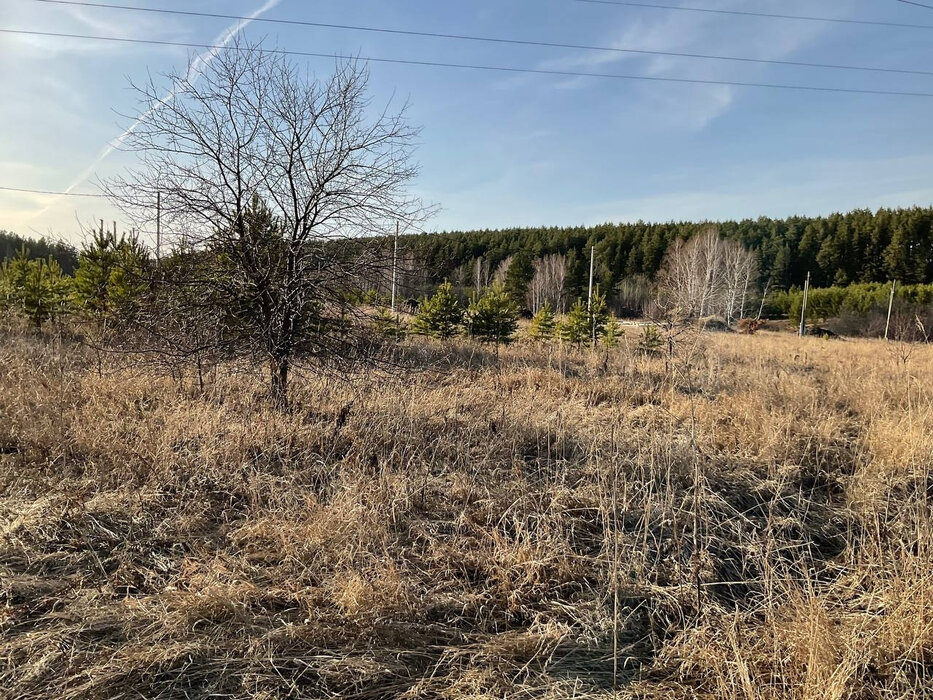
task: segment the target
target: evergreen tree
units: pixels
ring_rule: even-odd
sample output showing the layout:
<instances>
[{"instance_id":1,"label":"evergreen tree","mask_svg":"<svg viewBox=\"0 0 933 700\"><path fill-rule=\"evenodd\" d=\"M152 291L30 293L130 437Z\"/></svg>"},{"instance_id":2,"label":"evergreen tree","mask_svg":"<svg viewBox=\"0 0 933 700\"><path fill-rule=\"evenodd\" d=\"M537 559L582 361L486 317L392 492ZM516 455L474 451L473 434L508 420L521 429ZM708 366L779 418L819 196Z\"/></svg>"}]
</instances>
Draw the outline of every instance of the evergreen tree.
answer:
<instances>
[{"instance_id":1,"label":"evergreen tree","mask_svg":"<svg viewBox=\"0 0 933 700\"><path fill-rule=\"evenodd\" d=\"M578 299L574 304L559 327L558 334L562 340L580 347L585 343L594 344L605 336L606 330L610 317L606 305L605 297L596 290L593 295L589 305L582 299Z\"/></svg>"},{"instance_id":2,"label":"evergreen tree","mask_svg":"<svg viewBox=\"0 0 933 700\"><path fill-rule=\"evenodd\" d=\"M578 298L560 324L558 330L559 337L565 342L575 345L579 348L585 342L591 337L591 331L590 320L586 304L583 300Z\"/></svg>"},{"instance_id":3,"label":"evergreen tree","mask_svg":"<svg viewBox=\"0 0 933 700\"><path fill-rule=\"evenodd\" d=\"M114 232L101 232L95 234L91 242L84 246L79 255L74 281L74 300L79 311L101 318L124 318L129 315L139 296L146 289L143 275L145 260L145 252L135 237L117 236Z\"/></svg>"},{"instance_id":4,"label":"evergreen tree","mask_svg":"<svg viewBox=\"0 0 933 700\"><path fill-rule=\"evenodd\" d=\"M45 321L55 318L67 308L68 297L70 289L70 279L63 276L61 268L54 258L42 259L31 259L25 245L16 257L0 266L0 306L24 314L38 330Z\"/></svg>"},{"instance_id":5,"label":"evergreen tree","mask_svg":"<svg viewBox=\"0 0 933 700\"><path fill-rule=\"evenodd\" d=\"M588 259L582 252L575 249L571 249L567 258L567 273L564 284L565 292L569 298L576 298L581 297L586 293L588 280Z\"/></svg>"},{"instance_id":6,"label":"evergreen tree","mask_svg":"<svg viewBox=\"0 0 933 700\"><path fill-rule=\"evenodd\" d=\"M607 320L603 337L603 342L607 348L612 348L617 347L624 332L620 327L616 319L610 316Z\"/></svg>"},{"instance_id":7,"label":"evergreen tree","mask_svg":"<svg viewBox=\"0 0 933 700\"><path fill-rule=\"evenodd\" d=\"M420 304L418 313L414 325L416 331L429 336L443 339L447 339L456 335L463 318L463 310L458 300L454 294L450 283L445 281L438 289L433 297L423 299Z\"/></svg>"},{"instance_id":8,"label":"evergreen tree","mask_svg":"<svg viewBox=\"0 0 933 700\"><path fill-rule=\"evenodd\" d=\"M590 339L594 344L605 335L607 325L610 319L605 296L597 290L594 291L588 311L588 321L590 328Z\"/></svg>"},{"instance_id":9,"label":"evergreen tree","mask_svg":"<svg viewBox=\"0 0 933 700\"><path fill-rule=\"evenodd\" d=\"M555 316L550 306L549 302L545 302L536 315L532 319L529 330L530 337L540 340L548 339L554 336L557 324Z\"/></svg>"},{"instance_id":10,"label":"evergreen tree","mask_svg":"<svg viewBox=\"0 0 933 700\"><path fill-rule=\"evenodd\" d=\"M638 349L645 354L657 354L663 346L664 342L660 330L654 325L643 326L642 334L638 344Z\"/></svg>"},{"instance_id":11,"label":"evergreen tree","mask_svg":"<svg viewBox=\"0 0 933 700\"><path fill-rule=\"evenodd\" d=\"M519 309L518 305L503 285L493 285L482 297L473 299L470 304L467 315L471 335L483 342L491 342L496 344L497 350L500 343L510 343L517 328Z\"/></svg>"},{"instance_id":12,"label":"evergreen tree","mask_svg":"<svg viewBox=\"0 0 933 700\"><path fill-rule=\"evenodd\" d=\"M525 300L528 286L534 274L534 267L530 256L525 250L514 255L505 276L505 290L514 302L521 307L525 307Z\"/></svg>"},{"instance_id":13,"label":"evergreen tree","mask_svg":"<svg viewBox=\"0 0 933 700\"><path fill-rule=\"evenodd\" d=\"M402 339L405 335L405 331L398 316L392 313L388 307L384 306L380 306L373 320L373 325L374 329L379 336L389 339L396 340Z\"/></svg>"}]
</instances>

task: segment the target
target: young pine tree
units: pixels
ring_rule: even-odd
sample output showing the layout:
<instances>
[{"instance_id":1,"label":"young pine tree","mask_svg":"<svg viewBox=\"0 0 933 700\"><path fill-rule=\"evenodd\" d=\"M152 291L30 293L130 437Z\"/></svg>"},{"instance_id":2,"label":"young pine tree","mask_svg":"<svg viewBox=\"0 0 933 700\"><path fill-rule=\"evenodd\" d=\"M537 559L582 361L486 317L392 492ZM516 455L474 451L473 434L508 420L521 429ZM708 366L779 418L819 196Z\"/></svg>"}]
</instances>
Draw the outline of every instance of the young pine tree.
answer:
<instances>
[{"instance_id":1,"label":"young pine tree","mask_svg":"<svg viewBox=\"0 0 933 700\"><path fill-rule=\"evenodd\" d=\"M586 304L582 299L578 299L573 305L570 310L560 324L558 330L558 335L564 342L581 347L590 338L591 332L591 328L589 320L589 315Z\"/></svg>"},{"instance_id":2,"label":"young pine tree","mask_svg":"<svg viewBox=\"0 0 933 700\"><path fill-rule=\"evenodd\" d=\"M619 345L620 339L624 332L620 327L617 320L611 316L607 320L603 337L603 342L606 348L613 348Z\"/></svg>"},{"instance_id":3,"label":"young pine tree","mask_svg":"<svg viewBox=\"0 0 933 700\"><path fill-rule=\"evenodd\" d=\"M607 307L605 296L595 289L588 311L588 321L590 326L589 337L594 346L599 340L605 336L610 317Z\"/></svg>"},{"instance_id":4,"label":"young pine tree","mask_svg":"<svg viewBox=\"0 0 933 700\"><path fill-rule=\"evenodd\" d=\"M45 321L55 318L66 310L70 288L70 279L63 276L61 268L54 258L45 259L30 259L27 250L24 246L17 257L3 264L0 270L0 306L7 309L18 311L28 318L38 331Z\"/></svg>"},{"instance_id":5,"label":"young pine tree","mask_svg":"<svg viewBox=\"0 0 933 700\"><path fill-rule=\"evenodd\" d=\"M585 342L594 345L600 339L605 336L609 315L606 305L605 296L596 291L593 295L589 307L582 299L578 299L572 307L560 327L558 333L563 341L581 347Z\"/></svg>"},{"instance_id":6,"label":"young pine tree","mask_svg":"<svg viewBox=\"0 0 933 700\"><path fill-rule=\"evenodd\" d=\"M390 340L398 341L404 338L405 334L405 330L399 316L391 312L389 308L381 305L373 319L373 330L381 337Z\"/></svg>"},{"instance_id":7,"label":"young pine tree","mask_svg":"<svg viewBox=\"0 0 933 700\"><path fill-rule=\"evenodd\" d=\"M463 318L463 311L457 298L454 294L450 283L446 282L438 288L437 293L432 297L423 299L419 307L419 311L414 324L416 332L433 337L443 339L448 339L456 335Z\"/></svg>"},{"instance_id":8,"label":"young pine tree","mask_svg":"<svg viewBox=\"0 0 933 700\"><path fill-rule=\"evenodd\" d=\"M638 350L647 355L653 355L659 353L664 343L660 330L655 326L649 325L643 327L642 334L638 344Z\"/></svg>"},{"instance_id":9,"label":"young pine tree","mask_svg":"<svg viewBox=\"0 0 933 700\"><path fill-rule=\"evenodd\" d=\"M127 316L145 288L143 277L145 253L137 239L103 231L95 234L91 242L85 245L79 256L78 267L75 274L73 295L76 305L81 312L100 318Z\"/></svg>"},{"instance_id":10,"label":"young pine tree","mask_svg":"<svg viewBox=\"0 0 933 700\"><path fill-rule=\"evenodd\" d=\"M495 343L498 353L498 346L502 343L509 344L517 328L519 311L518 305L503 285L494 285L481 297L472 299L467 314L468 323L471 335L482 342Z\"/></svg>"},{"instance_id":11,"label":"young pine tree","mask_svg":"<svg viewBox=\"0 0 933 700\"><path fill-rule=\"evenodd\" d=\"M557 326L556 318L548 302L544 304L532 319L529 330L531 337L538 340L545 340L553 337Z\"/></svg>"}]
</instances>

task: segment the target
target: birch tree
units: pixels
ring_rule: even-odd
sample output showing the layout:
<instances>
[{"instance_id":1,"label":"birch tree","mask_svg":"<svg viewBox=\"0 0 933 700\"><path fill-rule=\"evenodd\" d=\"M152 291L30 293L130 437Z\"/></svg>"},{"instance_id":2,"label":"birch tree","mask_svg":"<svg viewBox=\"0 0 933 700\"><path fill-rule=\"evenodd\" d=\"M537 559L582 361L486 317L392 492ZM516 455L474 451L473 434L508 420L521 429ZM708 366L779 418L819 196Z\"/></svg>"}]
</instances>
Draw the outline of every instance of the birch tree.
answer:
<instances>
[{"instance_id":1,"label":"birch tree","mask_svg":"<svg viewBox=\"0 0 933 700\"><path fill-rule=\"evenodd\" d=\"M670 314L685 318L719 315L728 324L743 316L746 301L757 280L757 266L754 254L739 243L722 238L713 227L688 240L678 239L669 250L658 278L658 297L661 308Z\"/></svg>"},{"instance_id":2,"label":"birch tree","mask_svg":"<svg viewBox=\"0 0 933 700\"><path fill-rule=\"evenodd\" d=\"M533 265L533 275L528 287L527 297L526 301L529 309L535 314L546 304L559 311L563 311L564 301L564 286L567 269L566 256L559 254L550 254L534 260Z\"/></svg>"}]
</instances>

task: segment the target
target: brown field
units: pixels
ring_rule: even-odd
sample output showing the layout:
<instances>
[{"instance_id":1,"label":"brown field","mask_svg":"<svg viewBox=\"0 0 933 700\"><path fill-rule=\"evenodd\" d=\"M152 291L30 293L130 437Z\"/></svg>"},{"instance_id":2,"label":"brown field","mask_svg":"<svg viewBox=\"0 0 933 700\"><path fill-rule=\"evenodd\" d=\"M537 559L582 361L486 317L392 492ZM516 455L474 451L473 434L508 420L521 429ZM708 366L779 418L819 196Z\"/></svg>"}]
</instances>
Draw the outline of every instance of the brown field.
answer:
<instances>
[{"instance_id":1,"label":"brown field","mask_svg":"<svg viewBox=\"0 0 933 700\"><path fill-rule=\"evenodd\" d=\"M212 373L202 393L191 376L181 382L109 360L101 377L91 357L60 339L6 332L0 350L0 697L65 699L244 698L908 698L933 696L933 480L933 347L806 338L774 333L681 337L672 360L638 353L633 329L620 347L593 355L523 342L502 352L498 367L491 353L464 343L411 348L446 369L340 380L306 377L297 382L292 412L271 409L260 376L224 371Z\"/></svg>"}]
</instances>

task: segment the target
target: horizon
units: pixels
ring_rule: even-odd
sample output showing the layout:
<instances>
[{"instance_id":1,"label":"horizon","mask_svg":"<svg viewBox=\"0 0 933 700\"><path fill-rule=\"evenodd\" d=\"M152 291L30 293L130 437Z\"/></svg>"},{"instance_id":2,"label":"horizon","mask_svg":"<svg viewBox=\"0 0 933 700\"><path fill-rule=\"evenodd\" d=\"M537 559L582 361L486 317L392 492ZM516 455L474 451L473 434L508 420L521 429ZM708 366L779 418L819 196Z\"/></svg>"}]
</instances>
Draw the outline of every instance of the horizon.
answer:
<instances>
[{"instance_id":1,"label":"horizon","mask_svg":"<svg viewBox=\"0 0 933 700\"><path fill-rule=\"evenodd\" d=\"M680 220L654 221L641 220L631 221L607 221L589 224L576 224L558 225L544 224L438 230L412 231L399 233L400 237L427 235L463 235L473 233L503 233L512 231L577 230L588 230L606 226L613 227L636 226L696 226L751 222L755 222L764 219L771 221L812 220L828 219L836 216L843 217L859 212L866 212L874 216L883 210L893 213L912 210L933 210L933 204L925 206L917 205L894 207L881 207L873 209L858 207L845 211L834 211L827 214L810 215L796 214L781 217L765 216L710 220ZM42 234L35 235L25 234L0 226L0 232L25 239L38 241L43 240L48 243L69 245L78 252L81 245L92 237L96 230L84 230L80 240L70 241L63 238L51 238ZM112 230L108 222L104 221L106 231ZM132 231L123 231L125 235Z\"/></svg>"}]
</instances>

